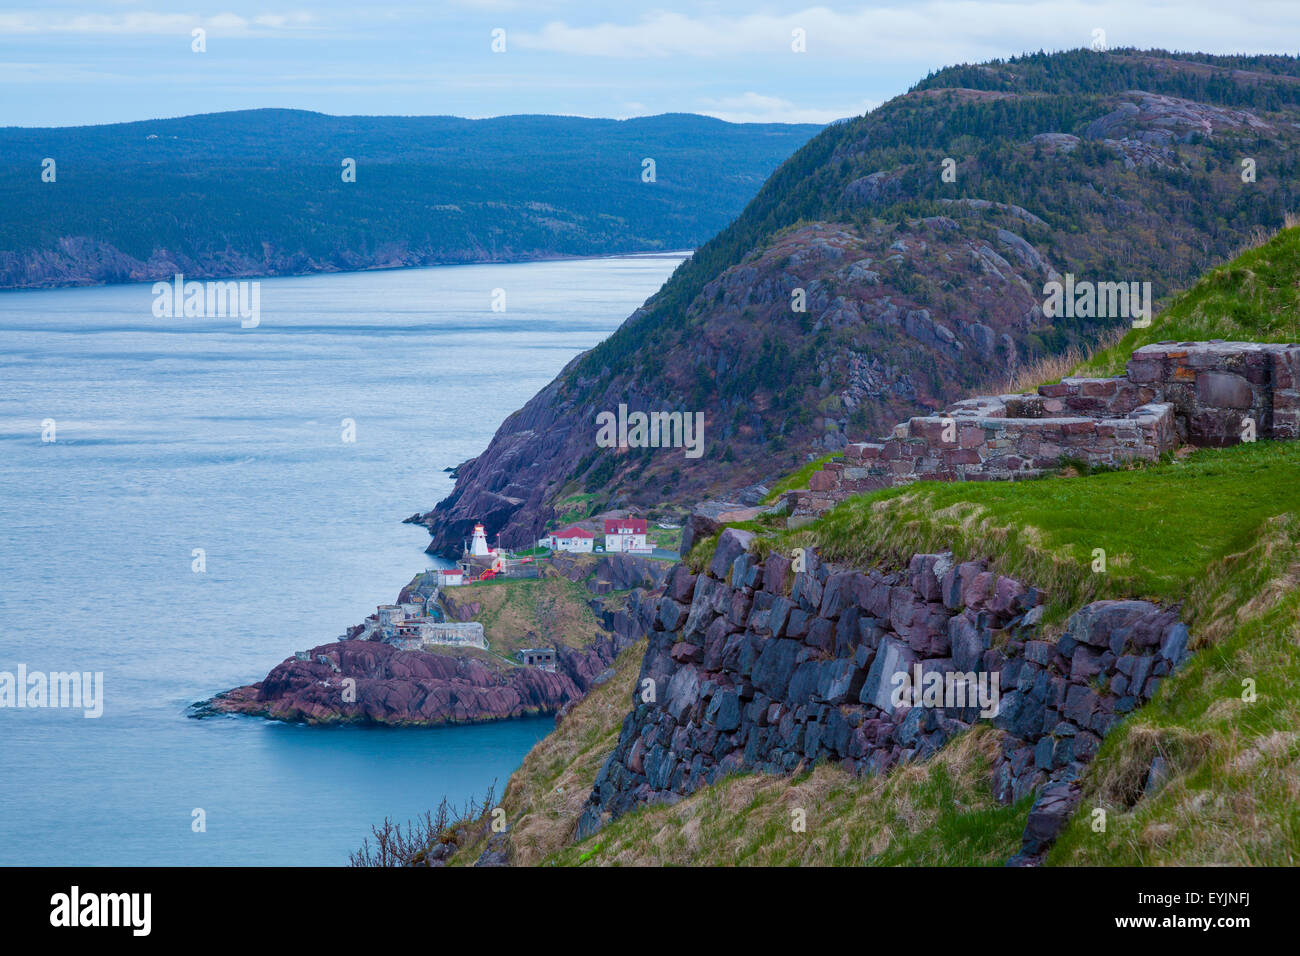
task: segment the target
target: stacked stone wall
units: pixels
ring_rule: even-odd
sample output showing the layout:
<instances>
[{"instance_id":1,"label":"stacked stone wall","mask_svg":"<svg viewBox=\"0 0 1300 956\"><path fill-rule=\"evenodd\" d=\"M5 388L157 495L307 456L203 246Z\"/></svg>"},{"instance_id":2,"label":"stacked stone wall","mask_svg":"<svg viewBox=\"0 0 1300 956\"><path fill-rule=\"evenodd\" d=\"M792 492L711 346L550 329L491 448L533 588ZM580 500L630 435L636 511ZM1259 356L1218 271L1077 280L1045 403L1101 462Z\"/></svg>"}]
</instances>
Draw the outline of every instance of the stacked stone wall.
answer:
<instances>
[{"instance_id":1,"label":"stacked stone wall","mask_svg":"<svg viewBox=\"0 0 1300 956\"><path fill-rule=\"evenodd\" d=\"M834 761L856 773L881 773L902 762L927 758L955 734L987 720L1002 733L992 784L999 800L1010 802L1039 790L1055 801L1043 812L1060 810L1062 793L1077 798L1077 779L1114 722L1153 696L1162 679L1186 657L1188 636L1176 613L1142 601L1097 601L1074 614L1055 644L1039 638L1045 594L976 562L954 563L950 554L917 554L906 569L861 571L833 567L807 552L805 570L792 574L790 559L775 553L762 564L749 552L750 534L732 528L723 532L708 570L696 576L678 564L656 605L642 605L650 639L632 709L623 723L616 749L601 769L579 825L579 837L640 804L675 801L731 772L787 773L820 760ZM898 695L902 674L955 690L940 702ZM1026 834L1026 856L1031 859L1051 841ZM992 710L974 693L977 687L998 692Z\"/></svg>"}]
</instances>

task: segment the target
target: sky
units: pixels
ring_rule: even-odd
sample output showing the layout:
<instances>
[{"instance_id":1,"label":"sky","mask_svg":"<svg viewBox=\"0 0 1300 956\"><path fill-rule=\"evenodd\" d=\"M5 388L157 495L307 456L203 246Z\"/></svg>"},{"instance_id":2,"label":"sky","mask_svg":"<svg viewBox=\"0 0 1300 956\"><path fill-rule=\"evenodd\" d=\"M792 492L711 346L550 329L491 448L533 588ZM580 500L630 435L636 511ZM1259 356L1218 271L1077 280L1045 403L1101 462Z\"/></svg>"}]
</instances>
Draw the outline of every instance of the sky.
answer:
<instances>
[{"instance_id":1,"label":"sky","mask_svg":"<svg viewBox=\"0 0 1300 956\"><path fill-rule=\"evenodd\" d=\"M433 0L425 3L349 0L302 3L291 0L178 0L42 0L24 5L0 0L0 125L59 126L116 122L258 107L289 107L338 114L454 115L472 117L542 113L622 118L670 112L697 112L736 122L824 122L864 113L942 66L1048 50L1104 45L1226 53L1295 53L1300 51L1300 3L1295 0L1124 2L913 0L825 5L685 0L589 3L542 0ZM203 30L204 52L195 51L194 30Z\"/></svg>"}]
</instances>

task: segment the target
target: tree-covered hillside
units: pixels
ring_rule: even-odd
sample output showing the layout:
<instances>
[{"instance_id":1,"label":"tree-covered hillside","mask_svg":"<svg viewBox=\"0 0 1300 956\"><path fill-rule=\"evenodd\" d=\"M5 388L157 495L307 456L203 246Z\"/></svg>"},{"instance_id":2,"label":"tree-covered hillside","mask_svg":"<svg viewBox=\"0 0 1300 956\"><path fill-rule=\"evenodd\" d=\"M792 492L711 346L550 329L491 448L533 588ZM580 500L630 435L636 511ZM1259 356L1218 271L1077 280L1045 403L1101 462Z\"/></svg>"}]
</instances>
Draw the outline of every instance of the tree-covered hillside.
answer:
<instances>
[{"instance_id":1,"label":"tree-covered hillside","mask_svg":"<svg viewBox=\"0 0 1300 956\"><path fill-rule=\"evenodd\" d=\"M738 218L685 262L665 286L608 339L581 357L501 428L487 452L461 471L455 492L427 517L438 548L478 520L526 540L545 524L556 505L577 494L604 493L592 508L685 505L787 474L810 455L823 455L980 388L1004 386L1031 362L1108 339L1137 315L1050 316L1043 310L1045 285L1070 275L1089 282L1149 282L1153 305L1251 242L1259 229L1275 229L1300 203L1300 60L1286 57L1217 57L1123 50L1043 54L941 71L862 118L829 127L780 166ZM669 449L601 449L594 445L594 415L623 401L634 408L703 411L707 450L694 462ZM528 443L529 461L515 456L522 431L546 438ZM794 306L802 289L807 311Z\"/></svg>"},{"instance_id":2,"label":"tree-covered hillside","mask_svg":"<svg viewBox=\"0 0 1300 956\"><path fill-rule=\"evenodd\" d=\"M675 114L621 121L549 116L518 116L476 120L447 117L338 117L293 110L255 110L90 127L0 130L0 288L155 279L179 271L200 278L691 248L729 223L775 167L818 130L814 125L732 124L697 115ZM343 160L356 160L355 182L344 182ZM654 160L654 182L643 182L644 160ZM42 179L44 160L54 160L54 182Z\"/></svg>"}]
</instances>

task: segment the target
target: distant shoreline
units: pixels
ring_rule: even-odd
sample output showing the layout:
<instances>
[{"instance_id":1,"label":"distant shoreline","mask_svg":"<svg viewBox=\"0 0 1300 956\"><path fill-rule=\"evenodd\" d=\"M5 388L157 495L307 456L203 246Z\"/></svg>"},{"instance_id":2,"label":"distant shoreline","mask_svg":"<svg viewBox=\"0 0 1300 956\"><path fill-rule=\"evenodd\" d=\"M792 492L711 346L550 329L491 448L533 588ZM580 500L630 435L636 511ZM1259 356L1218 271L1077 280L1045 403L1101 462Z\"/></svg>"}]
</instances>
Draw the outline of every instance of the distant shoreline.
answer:
<instances>
[{"instance_id":1,"label":"distant shoreline","mask_svg":"<svg viewBox=\"0 0 1300 956\"><path fill-rule=\"evenodd\" d=\"M290 271L265 273L182 273L189 279L204 281L259 281L267 279L313 277L452 267L525 264L529 263L663 257L667 258L681 256L684 260L694 254L694 249L650 250L599 255L571 255L559 254L531 257L437 262L416 264L378 265L353 269L328 269L294 272ZM0 293L102 288L137 285L149 285L174 279L174 273L151 278L114 281L65 282L52 284L6 286L0 288Z\"/></svg>"}]
</instances>

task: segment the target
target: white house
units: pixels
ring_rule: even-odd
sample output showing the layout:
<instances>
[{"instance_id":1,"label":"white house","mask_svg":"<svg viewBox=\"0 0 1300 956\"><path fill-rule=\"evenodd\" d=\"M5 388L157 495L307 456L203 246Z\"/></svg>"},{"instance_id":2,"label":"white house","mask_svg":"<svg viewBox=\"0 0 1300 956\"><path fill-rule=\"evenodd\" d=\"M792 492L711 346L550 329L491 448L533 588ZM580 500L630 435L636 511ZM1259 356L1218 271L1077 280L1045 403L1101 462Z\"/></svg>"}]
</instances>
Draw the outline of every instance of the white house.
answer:
<instances>
[{"instance_id":1,"label":"white house","mask_svg":"<svg viewBox=\"0 0 1300 956\"><path fill-rule=\"evenodd\" d=\"M457 568L441 568L435 570L435 577L436 583L440 586L459 586L465 584L465 575L463 569Z\"/></svg>"},{"instance_id":2,"label":"white house","mask_svg":"<svg viewBox=\"0 0 1300 956\"><path fill-rule=\"evenodd\" d=\"M647 543L647 524L645 519L623 518L605 519L604 526L606 552L639 553L649 553L653 546Z\"/></svg>"},{"instance_id":3,"label":"white house","mask_svg":"<svg viewBox=\"0 0 1300 956\"><path fill-rule=\"evenodd\" d=\"M589 553L593 551L595 535L575 526L558 531L543 539L543 545L557 551L580 553Z\"/></svg>"}]
</instances>

